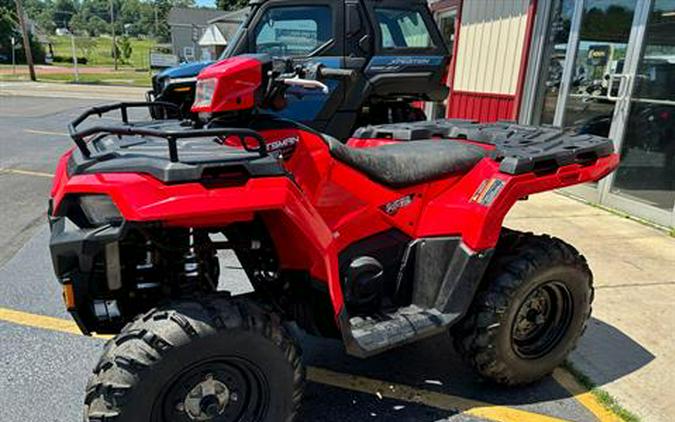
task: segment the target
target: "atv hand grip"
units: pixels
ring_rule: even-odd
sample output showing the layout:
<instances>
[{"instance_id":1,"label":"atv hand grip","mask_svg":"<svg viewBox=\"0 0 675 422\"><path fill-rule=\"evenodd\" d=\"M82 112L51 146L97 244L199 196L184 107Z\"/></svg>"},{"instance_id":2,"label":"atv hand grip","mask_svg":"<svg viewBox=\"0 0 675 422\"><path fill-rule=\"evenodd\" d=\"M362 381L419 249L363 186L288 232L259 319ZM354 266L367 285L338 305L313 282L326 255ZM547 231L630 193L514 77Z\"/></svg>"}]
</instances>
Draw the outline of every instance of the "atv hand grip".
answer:
<instances>
[{"instance_id":1,"label":"atv hand grip","mask_svg":"<svg viewBox=\"0 0 675 422\"><path fill-rule=\"evenodd\" d=\"M346 69L339 69L323 67L320 70L321 76L327 78L345 78L349 79L353 78L356 73L354 70Z\"/></svg>"}]
</instances>

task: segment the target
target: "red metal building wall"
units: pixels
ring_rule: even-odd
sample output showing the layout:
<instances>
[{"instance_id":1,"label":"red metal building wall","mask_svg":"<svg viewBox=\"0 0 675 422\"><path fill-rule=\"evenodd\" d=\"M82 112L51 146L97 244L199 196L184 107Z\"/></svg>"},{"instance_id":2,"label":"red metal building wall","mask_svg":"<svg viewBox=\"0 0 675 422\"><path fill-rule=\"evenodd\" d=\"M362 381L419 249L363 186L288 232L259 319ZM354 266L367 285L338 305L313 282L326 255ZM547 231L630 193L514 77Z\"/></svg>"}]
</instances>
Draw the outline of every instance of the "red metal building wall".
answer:
<instances>
[{"instance_id":1,"label":"red metal building wall","mask_svg":"<svg viewBox=\"0 0 675 422\"><path fill-rule=\"evenodd\" d=\"M448 102L448 117L471 119L486 122L501 120L517 120L525 75L536 6L536 0L464 0L460 10L460 20L456 34L451 71L451 93Z\"/></svg>"}]
</instances>

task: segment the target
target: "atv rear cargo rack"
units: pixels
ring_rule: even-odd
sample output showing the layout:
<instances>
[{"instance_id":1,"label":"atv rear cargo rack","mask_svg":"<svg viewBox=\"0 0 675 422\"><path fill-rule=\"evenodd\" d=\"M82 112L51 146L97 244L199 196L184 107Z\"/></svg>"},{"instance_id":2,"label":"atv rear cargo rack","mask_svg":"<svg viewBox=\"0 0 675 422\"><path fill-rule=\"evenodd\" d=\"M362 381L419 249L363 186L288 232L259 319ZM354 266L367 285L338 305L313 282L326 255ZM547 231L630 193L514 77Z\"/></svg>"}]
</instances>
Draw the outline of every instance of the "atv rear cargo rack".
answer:
<instances>
[{"instance_id":1,"label":"atv rear cargo rack","mask_svg":"<svg viewBox=\"0 0 675 422\"><path fill-rule=\"evenodd\" d=\"M123 102L104 106L94 107L89 109L68 125L69 134L82 154L86 158L102 158L107 154L105 153L98 157L93 154L88 145L98 134L124 136L138 136L160 138L167 140L170 161L174 163L179 162L177 140L182 139L211 137L223 138L228 137L238 137L245 151L257 153L263 158L268 155L264 138L254 130L238 128L217 128L174 130L163 130L147 126L137 126L129 122L128 113L129 108L158 107L178 109L176 105L164 102ZM100 117L104 114L117 110L121 111L122 123L117 125L99 126L93 126L78 131L80 125L92 116ZM253 147L247 143L245 139L255 139L257 146Z\"/></svg>"},{"instance_id":2,"label":"atv rear cargo rack","mask_svg":"<svg viewBox=\"0 0 675 422\"><path fill-rule=\"evenodd\" d=\"M355 133L354 138L367 139L390 139L400 141L414 141L438 138L461 139L495 146L495 158L501 162L499 171L509 174L521 174L530 172L548 171L570 164L585 164L614 153L614 145L610 139L587 134L566 133L560 129L518 125L511 122L504 122L481 124L471 120L451 119L440 119L440 120L372 126L361 128Z\"/></svg>"}]
</instances>

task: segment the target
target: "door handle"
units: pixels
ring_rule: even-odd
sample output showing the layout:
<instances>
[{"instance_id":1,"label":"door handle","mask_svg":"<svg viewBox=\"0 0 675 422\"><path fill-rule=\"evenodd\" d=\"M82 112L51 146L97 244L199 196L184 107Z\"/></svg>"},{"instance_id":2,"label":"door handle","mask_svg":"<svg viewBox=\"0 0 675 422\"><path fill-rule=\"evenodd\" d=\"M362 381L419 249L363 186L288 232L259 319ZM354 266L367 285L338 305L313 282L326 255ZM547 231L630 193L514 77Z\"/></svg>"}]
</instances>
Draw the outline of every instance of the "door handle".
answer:
<instances>
[{"instance_id":1,"label":"door handle","mask_svg":"<svg viewBox=\"0 0 675 422\"><path fill-rule=\"evenodd\" d=\"M611 75L608 81L607 94L607 99L611 101L617 102L625 97L625 92L630 79L630 74L615 74ZM619 85L618 91L616 96L612 95L615 79L620 81L625 80L625 83Z\"/></svg>"}]
</instances>

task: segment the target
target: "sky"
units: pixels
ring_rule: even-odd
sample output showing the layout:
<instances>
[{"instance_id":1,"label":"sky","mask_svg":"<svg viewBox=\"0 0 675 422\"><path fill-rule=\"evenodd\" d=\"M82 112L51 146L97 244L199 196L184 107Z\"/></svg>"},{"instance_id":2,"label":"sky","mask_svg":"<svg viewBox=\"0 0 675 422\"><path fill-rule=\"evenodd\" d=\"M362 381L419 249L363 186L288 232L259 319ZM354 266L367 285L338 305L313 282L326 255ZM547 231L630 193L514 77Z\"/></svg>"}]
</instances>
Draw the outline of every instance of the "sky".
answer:
<instances>
[{"instance_id":1,"label":"sky","mask_svg":"<svg viewBox=\"0 0 675 422\"><path fill-rule=\"evenodd\" d=\"M204 7L215 7L215 0L196 0L196 2L197 6Z\"/></svg>"}]
</instances>

